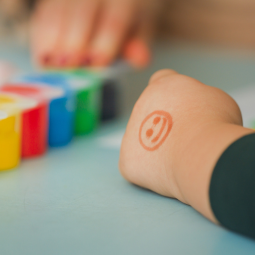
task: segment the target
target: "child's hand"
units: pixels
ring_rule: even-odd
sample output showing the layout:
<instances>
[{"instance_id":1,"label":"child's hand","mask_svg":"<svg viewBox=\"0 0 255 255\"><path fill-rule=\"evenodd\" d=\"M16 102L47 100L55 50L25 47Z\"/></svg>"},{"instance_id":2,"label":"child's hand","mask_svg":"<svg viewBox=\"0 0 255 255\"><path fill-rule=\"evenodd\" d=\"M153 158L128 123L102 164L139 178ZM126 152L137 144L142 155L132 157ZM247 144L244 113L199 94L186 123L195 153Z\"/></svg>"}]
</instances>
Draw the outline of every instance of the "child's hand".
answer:
<instances>
[{"instance_id":1,"label":"child's hand","mask_svg":"<svg viewBox=\"0 0 255 255\"><path fill-rule=\"evenodd\" d=\"M121 54L135 66L145 66L149 63L150 54L147 43L152 33L158 8L158 0L40 0L37 5L36 9L32 18L31 33L31 41L33 54L36 62L43 66L64 67L93 66L104 66L110 64L117 57Z\"/></svg>"},{"instance_id":2,"label":"child's hand","mask_svg":"<svg viewBox=\"0 0 255 255\"><path fill-rule=\"evenodd\" d=\"M171 70L162 70L153 75L148 86L139 99L135 106L128 124L121 148L120 161L120 170L122 174L128 181L166 196L175 198L192 206L204 215L215 222L217 222L211 210L208 193L210 180L213 169L222 152L236 139L253 131L242 127L242 119L240 111L234 100L224 92L216 88L205 85L196 80L177 73Z\"/></svg>"}]
</instances>

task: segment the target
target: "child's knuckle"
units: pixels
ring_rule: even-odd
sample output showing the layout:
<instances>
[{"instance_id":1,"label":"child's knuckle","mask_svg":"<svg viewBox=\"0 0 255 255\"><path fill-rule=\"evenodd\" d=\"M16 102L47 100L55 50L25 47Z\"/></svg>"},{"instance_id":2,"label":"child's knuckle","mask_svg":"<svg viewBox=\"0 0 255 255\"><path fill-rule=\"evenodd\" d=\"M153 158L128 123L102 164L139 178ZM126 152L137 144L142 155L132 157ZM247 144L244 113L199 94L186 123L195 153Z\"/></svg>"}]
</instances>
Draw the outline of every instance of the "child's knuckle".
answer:
<instances>
[{"instance_id":1,"label":"child's knuckle","mask_svg":"<svg viewBox=\"0 0 255 255\"><path fill-rule=\"evenodd\" d=\"M167 78L173 75L177 74L174 70L168 69L164 69L160 70L156 72L151 76L149 84L153 84L164 78Z\"/></svg>"}]
</instances>

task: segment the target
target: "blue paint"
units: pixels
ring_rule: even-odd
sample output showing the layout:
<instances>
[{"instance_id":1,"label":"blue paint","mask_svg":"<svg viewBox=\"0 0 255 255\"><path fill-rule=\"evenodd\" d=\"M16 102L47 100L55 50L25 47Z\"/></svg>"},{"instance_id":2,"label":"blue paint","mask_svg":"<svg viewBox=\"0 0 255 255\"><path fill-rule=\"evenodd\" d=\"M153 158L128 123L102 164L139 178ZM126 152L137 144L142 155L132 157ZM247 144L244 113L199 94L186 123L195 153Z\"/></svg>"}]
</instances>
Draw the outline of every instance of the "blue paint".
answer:
<instances>
[{"instance_id":1,"label":"blue paint","mask_svg":"<svg viewBox=\"0 0 255 255\"><path fill-rule=\"evenodd\" d=\"M59 71L54 73L56 75L58 74L65 78L76 96L75 116L74 127L74 131L75 135L86 135L94 131L98 126L100 122L101 113L102 93L102 80L99 74L95 73L86 70L80 69L75 70L71 70L63 72Z\"/></svg>"},{"instance_id":2,"label":"blue paint","mask_svg":"<svg viewBox=\"0 0 255 255\"><path fill-rule=\"evenodd\" d=\"M49 139L48 137L49 146L54 147L59 147L64 146L70 143L73 137L74 133L75 96L66 79L62 76L58 74L37 74L25 75L19 78L15 81L26 83L31 83L43 85L44 84L49 86L63 89L64 93L63 97L56 98L51 100L49 110Z\"/></svg>"},{"instance_id":3,"label":"blue paint","mask_svg":"<svg viewBox=\"0 0 255 255\"><path fill-rule=\"evenodd\" d=\"M74 111L69 111L67 106L69 102L68 103L69 98L63 97L65 98L60 98L52 100L50 104L49 125L49 146L53 147L57 147L64 146L70 143L73 137L74 131L73 133L74 115Z\"/></svg>"}]
</instances>

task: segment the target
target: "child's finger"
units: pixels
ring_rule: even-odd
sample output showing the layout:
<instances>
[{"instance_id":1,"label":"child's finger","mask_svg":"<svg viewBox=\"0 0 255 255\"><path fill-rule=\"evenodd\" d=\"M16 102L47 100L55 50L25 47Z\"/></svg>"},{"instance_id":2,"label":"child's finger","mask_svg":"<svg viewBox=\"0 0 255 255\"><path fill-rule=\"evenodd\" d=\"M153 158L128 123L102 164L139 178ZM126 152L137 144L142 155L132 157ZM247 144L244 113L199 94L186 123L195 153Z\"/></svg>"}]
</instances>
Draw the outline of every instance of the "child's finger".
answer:
<instances>
[{"instance_id":1,"label":"child's finger","mask_svg":"<svg viewBox=\"0 0 255 255\"><path fill-rule=\"evenodd\" d=\"M137 68L143 68L149 65L151 61L151 51L149 47L149 44L153 37L155 30L156 16L153 9L152 11L149 7L148 9L142 9L139 15L138 24L135 29L134 33L124 46L122 55L131 65Z\"/></svg>"},{"instance_id":2,"label":"child's finger","mask_svg":"<svg viewBox=\"0 0 255 255\"><path fill-rule=\"evenodd\" d=\"M124 0L122 1L116 0L105 1L105 6L101 17L97 31L94 38L92 40L90 47L90 54L92 65L106 65L110 63L117 56L126 37L134 21L136 6L136 1Z\"/></svg>"},{"instance_id":3,"label":"child's finger","mask_svg":"<svg viewBox=\"0 0 255 255\"><path fill-rule=\"evenodd\" d=\"M131 65L137 68L143 68L147 66L148 66L151 61L151 52L148 45L143 39L133 37L135 38L130 39L125 46L123 51L123 55L124 59L128 61Z\"/></svg>"},{"instance_id":4,"label":"child's finger","mask_svg":"<svg viewBox=\"0 0 255 255\"><path fill-rule=\"evenodd\" d=\"M150 79L149 84L149 85L154 83L162 79L162 78L169 77L173 75L178 74L175 70L169 69L164 69L160 70L153 74Z\"/></svg>"},{"instance_id":5,"label":"child's finger","mask_svg":"<svg viewBox=\"0 0 255 255\"><path fill-rule=\"evenodd\" d=\"M66 23L65 28L61 35L58 42L58 53L55 61L57 66L73 66L86 65L87 61L88 61L85 54L86 52L86 48L92 32L95 26L95 20L99 5L100 0L76 0L69 3L69 7L68 14L66 18Z\"/></svg>"},{"instance_id":6,"label":"child's finger","mask_svg":"<svg viewBox=\"0 0 255 255\"><path fill-rule=\"evenodd\" d=\"M58 38L63 28L63 22L65 17L66 9L66 4L68 0L45 0L39 2L36 8L36 10L32 18L31 31L31 43L33 55L36 62L41 65L46 66L50 65L54 56L54 51L55 51Z\"/></svg>"}]
</instances>

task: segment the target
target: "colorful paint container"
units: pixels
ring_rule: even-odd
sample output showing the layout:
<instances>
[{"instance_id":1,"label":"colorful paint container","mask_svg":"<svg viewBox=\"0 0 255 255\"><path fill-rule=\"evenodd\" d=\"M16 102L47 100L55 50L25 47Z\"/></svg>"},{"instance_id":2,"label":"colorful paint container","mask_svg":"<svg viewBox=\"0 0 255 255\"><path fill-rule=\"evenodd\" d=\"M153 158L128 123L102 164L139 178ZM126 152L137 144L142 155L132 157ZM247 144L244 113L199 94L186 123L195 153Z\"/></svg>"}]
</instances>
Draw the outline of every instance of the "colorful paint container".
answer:
<instances>
[{"instance_id":1,"label":"colorful paint container","mask_svg":"<svg viewBox=\"0 0 255 255\"><path fill-rule=\"evenodd\" d=\"M69 87L66 83L64 79L59 79L59 77L54 75L40 74L32 74L30 75L24 75L15 79L16 82L24 83L28 86L30 86L39 88L46 98L47 96L49 101L49 133L48 142L50 147L57 147L64 146L70 143L73 137L74 131L74 95ZM61 92L60 94L55 91ZM49 95L53 95L50 98Z\"/></svg>"},{"instance_id":2,"label":"colorful paint container","mask_svg":"<svg viewBox=\"0 0 255 255\"><path fill-rule=\"evenodd\" d=\"M74 122L74 133L77 135L83 135L91 132L98 127L100 120L101 113L102 93L102 82L100 77L98 74L84 70L73 70L75 71L57 72L57 71L45 73L40 74L28 75L23 76L21 80L26 82L43 83L47 84L54 87L60 87L64 89L68 98L73 97L73 105L76 112L73 112Z\"/></svg>"},{"instance_id":3,"label":"colorful paint container","mask_svg":"<svg viewBox=\"0 0 255 255\"><path fill-rule=\"evenodd\" d=\"M105 122L108 121L113 120L117 118L121 108L121 93L119 85L117 81L118 80L110 79L106 79L103 84L102 99L101 117L101 121Z\"/></svg>"},{"instance_id":4,"label":"colorful paint container","mask_svg":"<svg viewBox=\"0 0 255 255\"><path fill-rule=\"evenodd\" d=\"M63 73L62 74L66 79L69 85L75 93L76 97L75 125L74 129L76 135L82 135L87 134L91 132L97 128L100 121L101 114L102 96L102 81L99 75L94 73L83 70L74 70L76 71L71 71Z\"/></svg>"},{"instance_id":5,"label":"colorful paint container","mask_svg":"<svg viewBox=\"0 0 255 255\"><path fill-rule=\"evenodd\" d=\"M80 70L69 72L67 76L68 81L71 87L75 92L76 96L76 100L75 123L75 135L83 135L91 132L97 128L100 121L101 112L102 96L102 84L101 80L98 75L88 72Z\"/></svg>"},{"instance_id":6,"label":"colorful paint container","mask_svg":"<svg viewBox=\"0 0 255 255\"><path fill-rule=\"evenodd\" d=\"M65 96L52 100L50 104L49 133L49 145L52 147L57 147L64 146L70 143L72 140L74 132L74 110L73 103L69 96Z\"/></svg>"},{"instance_id":7,"label":"colorful paint container","mask_svg":"<svg viewBox=\"0 0 255 255\"><path fill-rule=\"evenodd\" d=\"M20 119L21 119L20 112L15 106L4 106L0 97L0 171L8 170L14 168L18 166L20 161L21 136L21 132Z\"/></svg>"},{"instance_id":8,"label":"colorful paint container","mask_svg":"<svg viewBox=\"0 0 255 255\"><path fill-rule=\"evenodd\" d=\"M16 103L22 110L22 157L27 158L39 156L44 154L47 150L48 145L47 141L48 135L48 103L39 93L38 89L30 87L25 87L16 85L8 84L0 87L0 92L8 92L10 97L12 96ZM24 102L28 102L29 99L33 99L30 107L23 107L25 103L22 103L22 107L19 99L13 95L27 96L27 98Z\"/></svg>"},{"instance_id":9,"label":"colorful paint container","mask_svg":"<svg viewBox=\"0 0 255 255\"><path fill-rule=\"evenodd\" d=\"M121 112L122 108L123 94L123 87L119 85L121 80L120 77L128 77L128 73L130 73L133 69L128 62L122 60L118 60L113 65L106 67L94 67L87 69L90 71L95 73L100 76L103 82L102 95L101 121L109 121L114 119L118 117Z\"/></svg>"}]
</instances>

